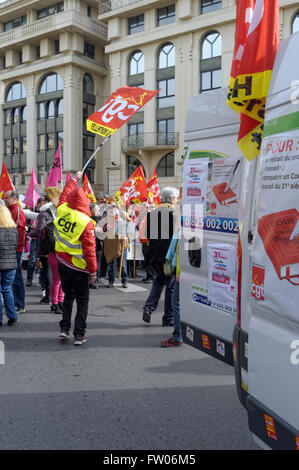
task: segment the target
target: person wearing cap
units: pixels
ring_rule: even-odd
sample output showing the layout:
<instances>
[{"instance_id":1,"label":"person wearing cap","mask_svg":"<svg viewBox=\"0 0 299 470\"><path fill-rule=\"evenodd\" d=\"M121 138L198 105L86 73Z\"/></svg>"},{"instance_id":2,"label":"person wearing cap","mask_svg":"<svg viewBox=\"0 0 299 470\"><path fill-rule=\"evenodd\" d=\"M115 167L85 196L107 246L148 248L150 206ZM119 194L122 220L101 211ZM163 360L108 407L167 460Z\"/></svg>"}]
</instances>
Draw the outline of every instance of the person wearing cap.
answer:
<instances>
[{"instance_id":1,"label":"person wearing cap","mask_svg":"<svg viewBox=\"0 0 299 470\"><path fill-rule=\"evenodd\" d=\"M25 243L26 218L24 213L18 202L19 197L17 192L13 190L10 190L5 193L4 199L5 203L9 210L11 214L12 218L15 223L17 227L18 233L18 243L16 251L17 255L17 263L18 265L13 283L13 292L15 304L16 309L17 313L25 313L25 290L21 267L21 258Z\"/></svg>"},{"instance_id":2,"label":"person wearing cap","mask_svg":"<svg viewBox=\"0 0 299 470\"><path fill-rule=\"evenodd\" d=\"M73 332L74 336L74 344L78 346L86 343L86 321L88 313L89 291L89 282L95 282L97 274L97 265L95 235L94 230L95 224L92 220L89 205L89 200L83 189L76 185L82 176L82 172L78 172L65 186L59 200L57 211L57 217L54 222L55 247L57 257L59 265L59 271L63 290L65 295L64 299L62 320L60 322L60 339L68 339L71 326L71 320L73 303L76 298L77 310Z\"/></svg>"}]
</instances>

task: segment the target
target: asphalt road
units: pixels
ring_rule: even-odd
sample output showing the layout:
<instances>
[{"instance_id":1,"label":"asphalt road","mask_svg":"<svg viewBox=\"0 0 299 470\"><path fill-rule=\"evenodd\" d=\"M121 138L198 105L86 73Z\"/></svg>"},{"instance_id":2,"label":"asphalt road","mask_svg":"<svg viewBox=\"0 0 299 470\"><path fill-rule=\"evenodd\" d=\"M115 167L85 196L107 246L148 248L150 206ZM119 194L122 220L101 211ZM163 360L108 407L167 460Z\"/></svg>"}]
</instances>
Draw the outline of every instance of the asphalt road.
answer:
<instances>
[{"instance_id":1,"label":"asphalt road","mask_svg":"<svg viewBox=\"0 0 299 470\"><path fill-rule=\"evenodd\" d=\"M171 336L171 328L161 326L162 306L153 316L151 325L144 324L141 319L142 307L151 285L144 285L139 279L126 290L120 288L91 290L87 337L87 343L80 347L75 347L72 340L63 344L59 339L58 315L51 313L49 306L39 305L40 289L38 285L26 289L26 313L20 315L17 326L8 327L4 316L0 337L5 347L5 364L0 366L0 405L1 415L0 438L0 450L75 450L110 450L166 450L257 449L248 430L246 413L238 400L232 368L186 345L179 348L164 349L159 346L161 341Z\"/></svg>"}]
</instances>

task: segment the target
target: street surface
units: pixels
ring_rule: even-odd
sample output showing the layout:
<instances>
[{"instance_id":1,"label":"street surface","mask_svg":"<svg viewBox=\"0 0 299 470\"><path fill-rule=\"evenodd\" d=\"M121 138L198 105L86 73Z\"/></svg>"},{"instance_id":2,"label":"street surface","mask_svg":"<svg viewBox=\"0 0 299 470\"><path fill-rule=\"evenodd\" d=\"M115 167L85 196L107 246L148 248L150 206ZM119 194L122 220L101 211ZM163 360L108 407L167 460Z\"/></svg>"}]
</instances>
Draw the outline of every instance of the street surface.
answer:
<instances>
[{"instance_id":1,"label":"street surface","mask_svg":"<svg viewBox=\"0 0 299 470\"><path fill-rule=\"evenodd\" d=\"M134 283L129 280L129 289L103 287L90 291L90 303L86 344L78 347L73 346L73 337L65 344L58 339L60 316L50 313L50 306L39 304L41 292L36 277L32 288L26 288L26 313L20 315L17 326L8 327L5 315L0 335L5 347L5 364L0 366L0 406L1 412L0 449L104 450L166 450L257 449L248 430L246 413L238 400L232 368L186 345L179 348L164 349L159 346L161 341L171 336L172 328L161 326L162 301L149 326L141 321L142 307L152 284L144 285L139 277Z\"/></svg>"}]
</instances>

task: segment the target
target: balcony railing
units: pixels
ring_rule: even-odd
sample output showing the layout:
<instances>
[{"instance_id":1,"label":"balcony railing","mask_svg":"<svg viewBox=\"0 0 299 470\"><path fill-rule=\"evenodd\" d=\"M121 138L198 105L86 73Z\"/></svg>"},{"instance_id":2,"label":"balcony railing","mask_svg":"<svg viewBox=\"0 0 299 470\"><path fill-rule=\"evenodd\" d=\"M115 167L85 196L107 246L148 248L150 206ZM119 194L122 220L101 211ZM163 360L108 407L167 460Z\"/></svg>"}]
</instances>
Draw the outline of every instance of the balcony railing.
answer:
<instances>
[{"instance_id":1,"label":"balcony railing","mask_svg":"<svg viewBox=\"0 0 299 470\"><path fill-rule=\"evenodd\" d=\"M178 147L179 143L179 132L170 133L160 132L156 133L150 133L128 136L122 138L121 145L122 151L126 152L126 151L134 149L153 149L159 147L168 148L173 149Z\"/></svg>"},{"instance_id":2,"label":"balcony railing","mask_svg":"<svg viewBox=\"0 0 299 470\"><path fill-rule=\"evenodd\" d=\"M101 38L106 41L107 39L107 25L99 21L80 14L80 13L73 10L66 10L66 11L41 19L35 21L9 31L0 33L0 47L6 46L10 43L12 43L25 40L33 37L60 29L65 29L66 27L75 25L85 31L87 31Z\"/></svg>"}]
</instances>

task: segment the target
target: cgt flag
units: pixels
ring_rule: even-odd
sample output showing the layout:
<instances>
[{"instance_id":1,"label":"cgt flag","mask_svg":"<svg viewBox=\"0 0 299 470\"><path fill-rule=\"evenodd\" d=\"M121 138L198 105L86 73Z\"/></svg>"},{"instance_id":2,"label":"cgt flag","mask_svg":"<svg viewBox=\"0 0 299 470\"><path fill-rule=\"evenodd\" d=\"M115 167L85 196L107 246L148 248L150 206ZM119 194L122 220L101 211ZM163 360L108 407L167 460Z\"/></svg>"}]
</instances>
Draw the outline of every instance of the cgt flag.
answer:
<instances>
[{"instance_id":1,"label":"cgt flag","mask_svg":"<svg viewBox=\"0 0 299 470\"><path fill-rule=\"evenodd\" d=\"M279 42L279 0L237 0L237 6L236 25L234 54L232 64L227 103L233 110L241 114L241 123L238 143L247 159L251 160L259 154L261 145L265 110L265 102L269 87L274 62Z\"/></svg>"},{"instance_id":2,"label":"cgt flag","mask_svg":"<svg viewBox=\"0 0 299 470\"><path fill-rule=\"evenodd\" d=\"M152 176L148 181L147 185L148 195L148 203L151 204L161 205L160 192L157 178L156 169L155 167Z\"/></svg>"},{"instance_id":3,"label":"cgt flag","mask_svg":"<svg viewBox=\"0 0 299 470\"><path fill-rule=\"evenodd\" d=\"M89 181L87 176L86 173L84 174L83 189L84 191L88 197L90 202L92 203L96 203L97 202L92 188Z\"/></svg>"},{"instance_id":4,"label":"cgt flag","mask_svg":"<svg viewBox=\"0 0 299 470\"><path fill-rule=\"evenodd\" d=\"M143 170L141 164L138 167L115 195L115 200L120 203L124 202L125 206L127 206L132 202L136 204L139 204L146 201L148 196L147 187L145 178Z\"/></svg>"},{"instance_id":5,"label":"cgt flag","mask_svg":"<svg viewBox=\"0 0 299 470\"><path fill-rule=\"evenodd\" d=\"M105 137L109 137L124 124L138 111L159 92L159 90L155 91L146 90L138 87L134 87L124 86L124 87L117 89L110 97L103 107L89 116L86 122L87 130Z\"/></svg>"},{"instance_id":6,"label":"cgt flag","mask_svg":"<svg viewBox=\"0 0 299 470\"><path fill-rule=\"evenodd\" d=\"M0 179L0 196L3 200L4 199L5 193L10 190L15 190L14 186L11 181L10 176L7 170L5 163L3 161L2 168Z\"/></svg>"}]
</instances>

